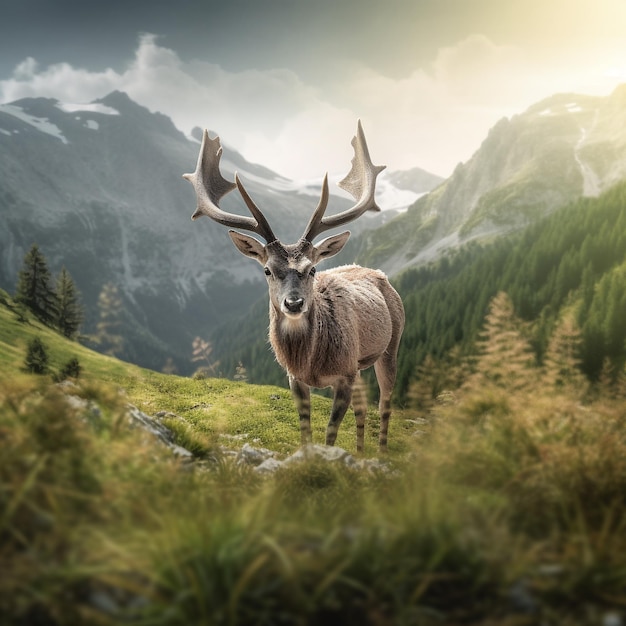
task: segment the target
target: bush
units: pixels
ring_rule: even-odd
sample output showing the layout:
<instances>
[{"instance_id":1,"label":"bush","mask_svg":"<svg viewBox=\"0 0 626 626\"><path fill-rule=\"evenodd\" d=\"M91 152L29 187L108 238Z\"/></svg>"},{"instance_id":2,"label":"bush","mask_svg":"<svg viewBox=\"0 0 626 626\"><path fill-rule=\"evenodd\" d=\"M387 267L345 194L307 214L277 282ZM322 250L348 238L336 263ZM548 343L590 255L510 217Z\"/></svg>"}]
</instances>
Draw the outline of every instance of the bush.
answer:
<instances>
[{"instance_id":1,"label":"bush","mask_svg":"<svg viewBox=\"0 0 626 626\"><path fill-rule=\"evenodd\" d=\"M34 337L29 343L27 353L24 364L27 371L31 373L42 375L47 372L49 359L47 348L39 337Z\"/></svg>"},{"instance_id":2,"label":"bush","mask_svg":"<svg viewBox=\"0 0 626 626\"><path fill-rule=\"evenodd\" d=\"M82 368L77 358L73 357L64 365L57 375L57 379L59 382L65 380L69 378L73 378L75 379L79 378Z\"/></svg>"}]
</instances>

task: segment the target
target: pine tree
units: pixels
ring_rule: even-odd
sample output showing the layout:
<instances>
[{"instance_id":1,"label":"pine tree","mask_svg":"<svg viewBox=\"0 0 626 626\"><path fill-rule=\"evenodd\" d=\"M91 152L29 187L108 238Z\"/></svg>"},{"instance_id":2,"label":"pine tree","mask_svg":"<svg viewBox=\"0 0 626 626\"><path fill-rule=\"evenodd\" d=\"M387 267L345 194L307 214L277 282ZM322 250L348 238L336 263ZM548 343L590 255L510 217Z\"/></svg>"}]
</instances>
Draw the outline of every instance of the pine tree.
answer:
<instances>
[{"instance_id":1,"label":"pine tree","mask_svg":"<svg viewBox=\"0 0 626 626\"><path fill-rule=\"evenodd\" d=\"M245 367L241 361L239 361L235 369L235 374L233 378L234 380L242 382L247 382L248 380L247 371Z\"/></svg>"},{"instance_id":2,"label":"pine tree","mask_svg":"<svg viewBox=\"0 0 626 626\"><path fill-rule=\"evenodd\" d=\"M60 332L65 336L69 338L74 337L78 331L83 320L83 309L79 302L79 295L74 283L68 271L63 267L57 279L56 286L56 291L58 306L56 325Z\"/></svg>"},{"instance_id":3,"label":"pine tree","mask_svg":"<svg viewBox=\"0 0 626 626\"><path fill-rule=\"evenodd\" d=\"M40 374L45 374L48 369L48 364L49 358L46 346L39 337L35 337L29 342L26 356L24 364L27 371L31 373Z\"/></svg>"},{"instance_id":4,"label":"pine tree","mask_svg":"<svg viewBox=\"0 0 626 626\"><path fill-rule=\"evenodd\" d=\"M199 378L214 376L220 361L213 361L211 356L213 349L213 347L210 341L206 341L197 335L192 342L192 362L204 362L205 364L197 369L194 373L194 377Z\"/></svg>"},{"instance_id":5,"label":"pine tree","mask_svg":"<svg viewBox=\"0 0 626 626\"><path fill-rule=\"evenodd\" d=\"M104 285L98 299L99 320L96 326L96 341L100 345L100 349L103 353L114 356L118 356L122 354L124 347L124 340L120 333L122 329L122 318L123 310L122 301L116 286L110 283Z\"/></svg>"},{"instance_id":6,"label":"pine tree","mask_svg":"<svg viewBox=\"0 0 626 626\"><path fill-rule=\"evenodd\" d=\"M480 355L477 362L477 371L468 381L468 386L479 386L490 384L512 391L520 390L532 386L536 381L535 359L528 341L521 332L521 322L515 314L511 299L505 292L499 292L491 301L484 328L480 336L479 347Z\"/></svg>"},{"instance_id":7,"label":"pine tree","mask_svg":"<svg viewBox=\"0 0 626 626\"><path fill-rule=\"evenodd\" d=\"M19 273L15 299L16 301L25 305L40 321L53 326L57 315L57 301L56 294L51 284L51 275L46 260L36 243L31 248L24 258L23 266Z\"/></svg>"},{"instance_id":8,"label":"pine tree","mask_svg":"<svg viewBox=\"0 0 626 626\"><path fill-rule=\"evenodd\" d=\"M432 355L428 354L420 365L416 369L416 378L410 385L407 396L414 408L418 411L420 415L427 414L431 411L435 403L435 399L439 390L438 385L439 366Z\"/></svg>"},{"instance_id":9,"label":"pine tree","mask_svg":"<svg viewBox=\"0 0 626 626\"><path fill-rule=\"evenodd\" d=\"M580 370L582 362L581 357L582 335L573 315L567 315L559 322L551 336L544 358L544 379L547 384L558 389L568 388L582 393L586 388L585 378Z\"/></svg>"},{"instance_id":10,"label":"pine tree","mask_svg":"<svg viewBox=\"0 0 626 626\"><path fill-rule=\"evenodd\" d=\"M74 378L75 379L79 378L82 368L79 361L77 357L72 357L61 369L57 376L57 380L61 382L70 378Z\"/></svg>"}]
</instances>

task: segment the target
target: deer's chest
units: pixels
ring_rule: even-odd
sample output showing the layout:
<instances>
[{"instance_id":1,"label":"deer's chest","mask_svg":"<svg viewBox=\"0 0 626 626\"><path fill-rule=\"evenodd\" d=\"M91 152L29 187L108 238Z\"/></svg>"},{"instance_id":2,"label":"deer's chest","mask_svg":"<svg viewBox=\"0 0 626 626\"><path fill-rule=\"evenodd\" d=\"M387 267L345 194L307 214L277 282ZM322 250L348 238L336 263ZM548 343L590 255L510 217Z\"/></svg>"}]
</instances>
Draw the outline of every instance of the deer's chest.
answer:
<instances>
[{"instance_id":1,"label":"deer's chest","mask_svg":"<svg viewBox=\"0 0 626 626\"><path fill-rule=\"evenodd\" d=\"M358 360L358 346L357 335L347 327L333 315L317 315L307 320L306 325L297 326L291 322L286 322L278 318L271 321L270 328L270 340L278 362L291 376L313 387L321 388L333 385L337 378L356 372Z\"/></svg>"}]
</instances>

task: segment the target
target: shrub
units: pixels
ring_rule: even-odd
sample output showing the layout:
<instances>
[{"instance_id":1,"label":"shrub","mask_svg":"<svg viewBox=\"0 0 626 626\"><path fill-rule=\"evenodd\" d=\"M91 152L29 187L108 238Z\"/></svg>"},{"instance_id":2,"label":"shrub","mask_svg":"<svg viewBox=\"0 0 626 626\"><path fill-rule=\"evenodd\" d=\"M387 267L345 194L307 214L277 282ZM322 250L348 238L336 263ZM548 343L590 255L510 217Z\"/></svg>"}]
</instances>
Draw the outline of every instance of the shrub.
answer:
<instances>
[{"instance_id":1,"label":"shrub","mask_svg":"<svg viewBox=\"0 0 626 626\"><path fill-rule=\"evenodd\" d=\"M46 346L39 337L35 337L29 342L26 356L24 364L26 369L28 372L41 375L46 373L48 369L48 364L49 358Z\"/></svg>"},{"instance_id":2,"label":"shrub","mask_svg":"<svg viewBox=\"0 0 626 626\"><path fill-rule=\"evenodd\" d=\"M62 381L71 378L77 379L80 375L82 368L77 358L73 357L65 364L59 372L57 376L57 381Z\"/></svg>"}]
</instances>

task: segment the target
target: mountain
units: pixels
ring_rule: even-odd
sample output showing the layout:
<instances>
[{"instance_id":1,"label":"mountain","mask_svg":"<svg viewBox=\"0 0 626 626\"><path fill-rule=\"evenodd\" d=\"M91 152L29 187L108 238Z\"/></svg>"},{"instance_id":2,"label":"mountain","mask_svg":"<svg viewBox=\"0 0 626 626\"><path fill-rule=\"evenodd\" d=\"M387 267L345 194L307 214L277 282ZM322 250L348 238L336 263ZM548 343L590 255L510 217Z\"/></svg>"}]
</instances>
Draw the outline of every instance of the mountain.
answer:
<instances>
[{"instance_id":1,"label":"mountain","mask_svg":"<svg viewBox=\"0 0 626 626\"><path fill-rule=\"evenodd\" d=\"M193 189L180 175L194 170L199 148L199 128L186 138L166 116L146 110L123 93L116 92L89 104L70 104L43 98L29 98L0 106L0 287L12 292L26 251L36 241L55 274L65 265L82 294L86 310L85 332L93 334L98 320L98 298L107 283L117 286L125 309L120 334L125 338L123 358L158 370L172 357L182 372L189 361L193 337L205 337L223 321L246 310L265 290L263 272L235 250L225 230L207 219L189 220L196 204ZM228 179L237 171L253 199L263 209L281 240L294 241L299 237L320 196L321 181L291 181L266 168L248 162L225 144L221 170ZM398 190L388 178L381 186L392 201L378 200L392 210L354 223L353 231L384 222L413 202L425 188ZM346 209L352 202L331 184L329 213ZM221 202L225 210L248 213L235 191Z\"/></svg>"},{"instance_id":2,"label":"mountain","mask_svg":"<svg viewBox=\"0 0 626 626\"><path fill-rule=\"evenodd\" d=\"M572 94L555 95L532 106L525 112L497 122L470 161L458 165L452 176L430 193L418 199L406 212L380 229L366 234L360 243L359 262L381 268L391 274L436 259L447 251L475 239L486 239L519 229L549 214L557 208L582 196L595 196L626 176L626 85L621 85L609 97L594 97Z\"/></svg>"}]
</instances>

